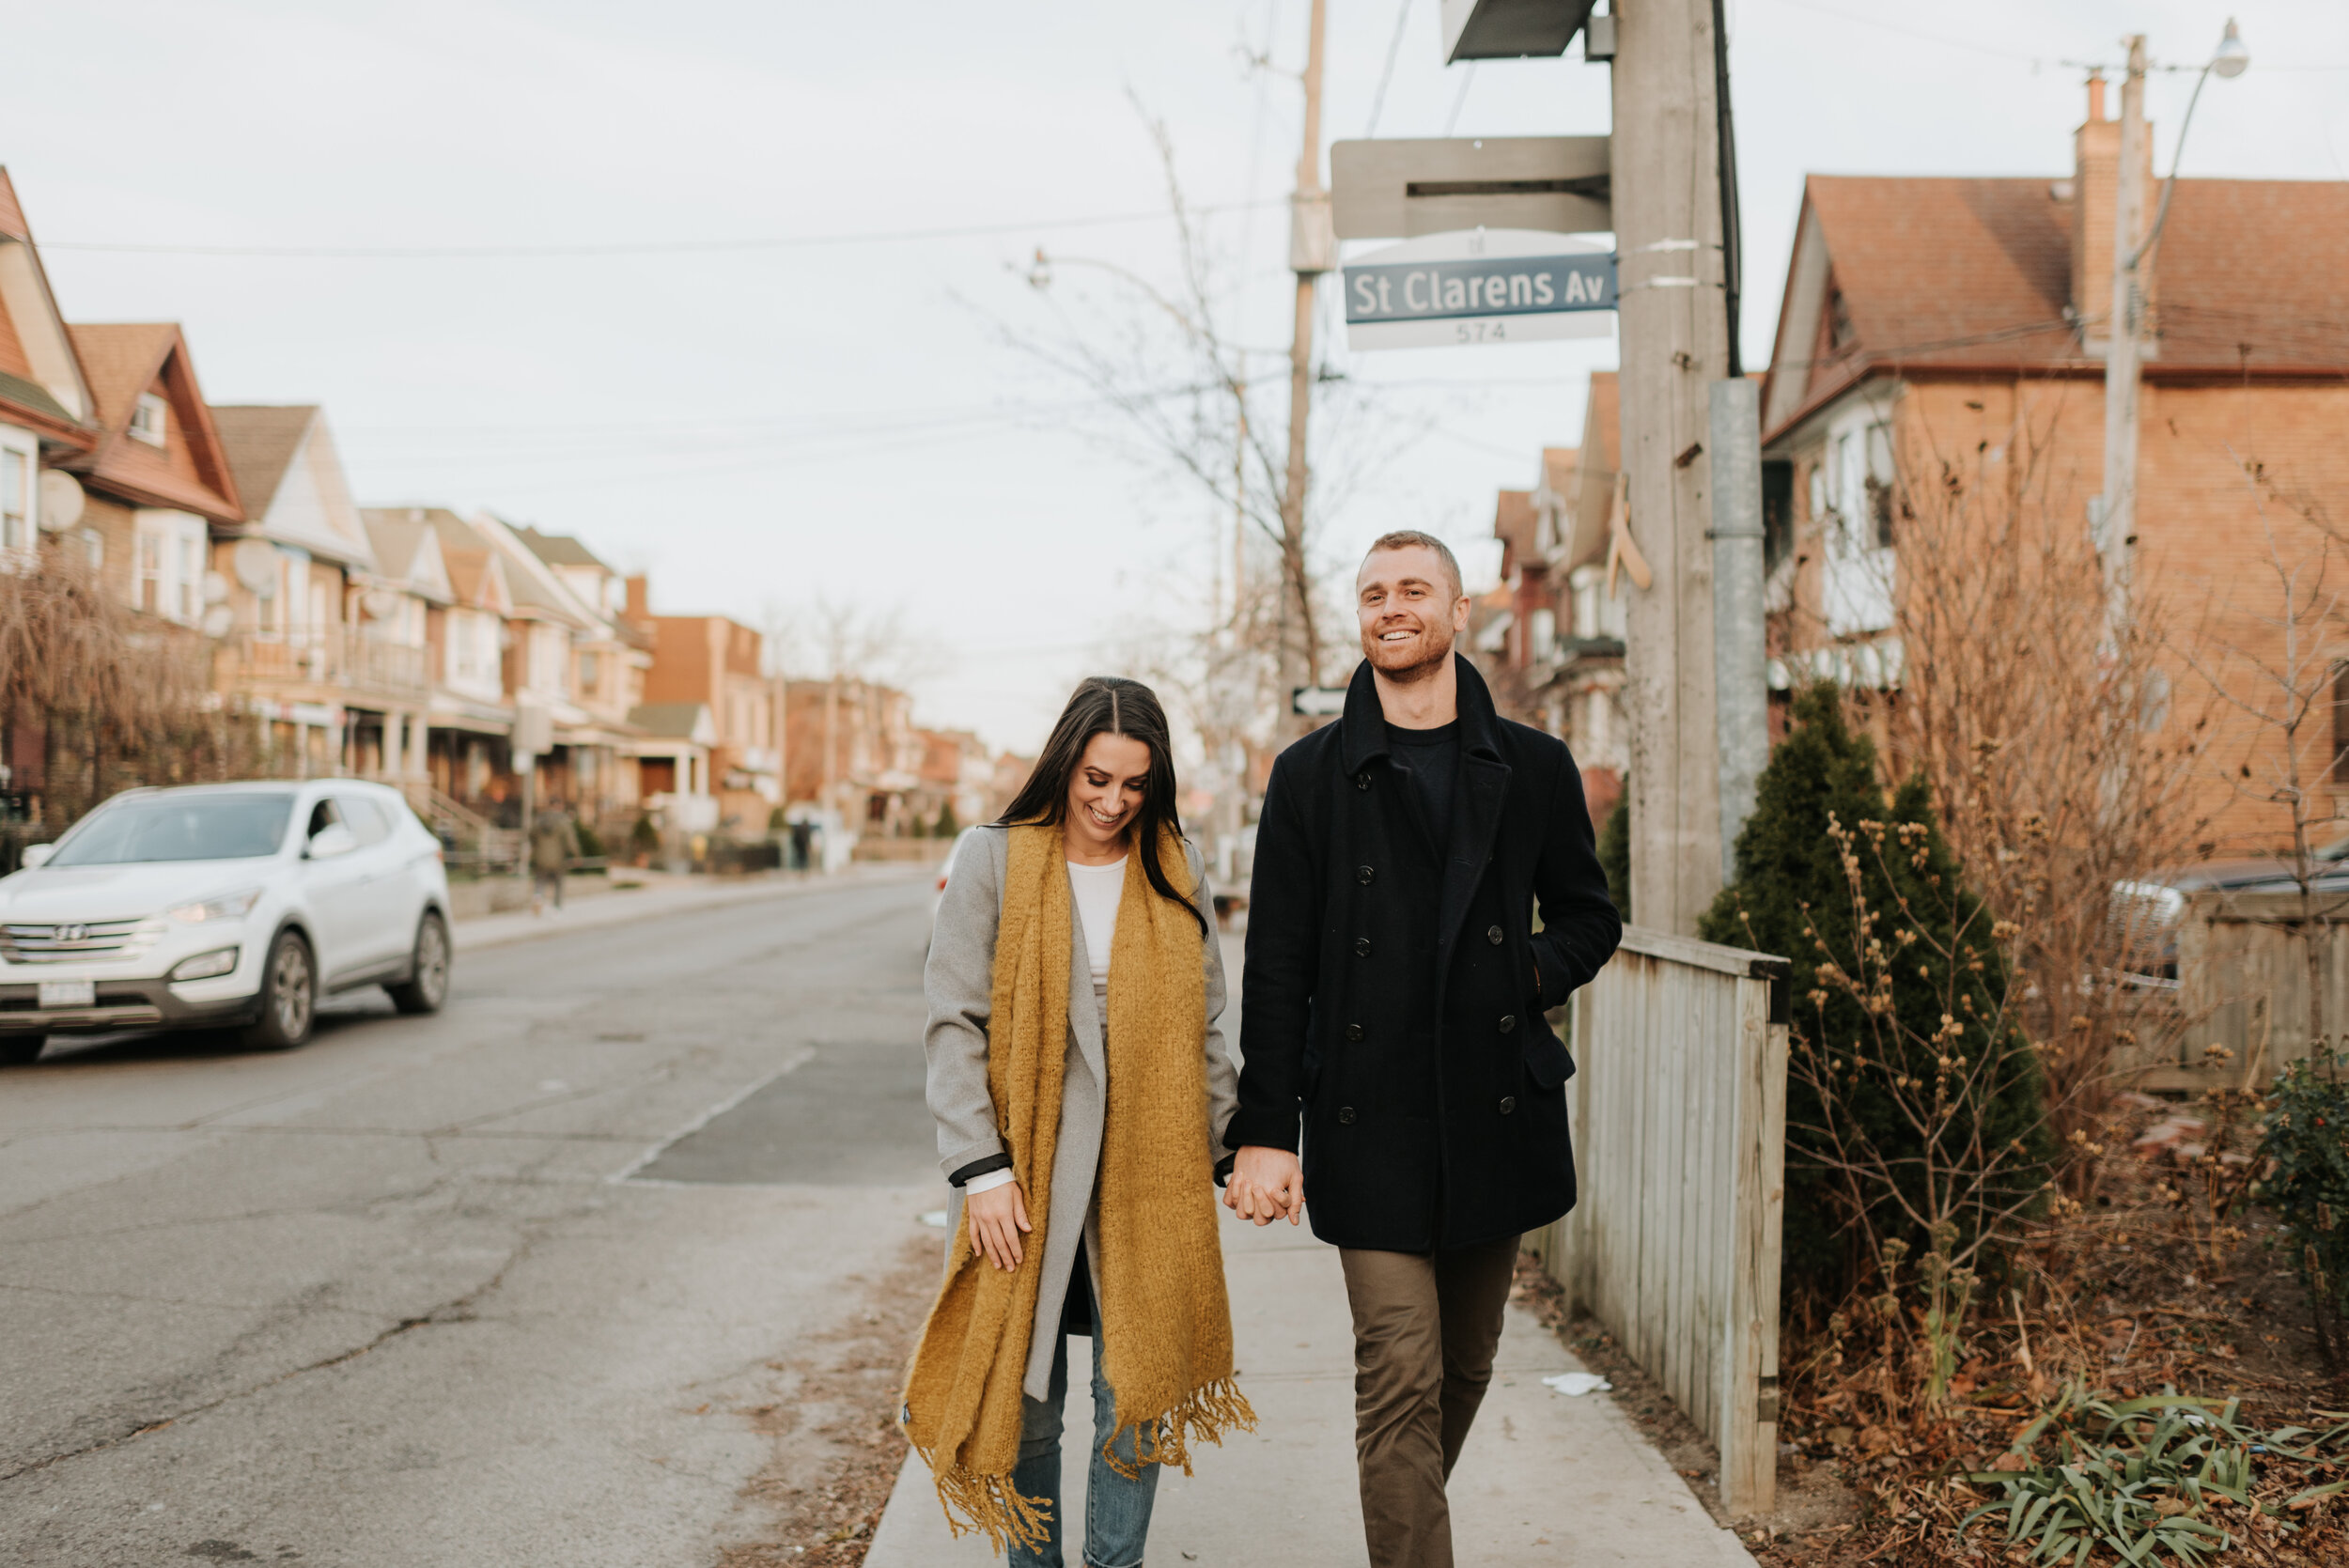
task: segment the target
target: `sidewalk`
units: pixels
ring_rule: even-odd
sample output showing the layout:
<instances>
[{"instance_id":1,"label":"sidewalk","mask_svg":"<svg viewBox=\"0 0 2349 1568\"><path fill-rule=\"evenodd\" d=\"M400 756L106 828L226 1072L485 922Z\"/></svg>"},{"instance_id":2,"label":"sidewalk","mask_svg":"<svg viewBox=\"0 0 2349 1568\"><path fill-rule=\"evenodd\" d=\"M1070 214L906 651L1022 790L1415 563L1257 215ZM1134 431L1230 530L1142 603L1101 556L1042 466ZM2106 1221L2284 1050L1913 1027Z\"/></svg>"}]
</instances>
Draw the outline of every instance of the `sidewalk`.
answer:
<instances>
[{"instance_id":1,"label":"sidewalk","mask_svg":"<svg viewBox=\"0 0 2349 1568\"><path fill-rule=\"evenodd\" d=\"M1153 1518L1150 1560L1217 1567L1359 1568L1365 1563L1354 1459L1351 1327L1336 1250L1283 1223L1259 1231L1225 1212L1224 1244L1242 1387L1259 1415L1259 1430L1194 1450L1195 1477L1163 1476ZM1753 1560L1732 1533L1717 1528L1679 1477L1603 1394L1570 1399L1542 1385L1541 1377L1581 1368L1554 1336L1513 1305L1489 1390L1450 1487L1456 1557L1462 1568L1645 1564L1657 1568L1752 1568ZM865 1560L865 1568L976 1568L996 1561L983 1537L951 1539L926 1467L910 1454ZM1083 1462L1092 1427L1089 1389L1079 1384L1071 1400L1065 1451L1064 1516L1081 1521ZM1080 1560L1077 1542L1063 1542L1068 1562Z\"/></svg>"},{"instance_id":2,"label":"sidewalk","mask_svg":"<svg viewBox=\"0 0 2349 1568\"><path fill-rule=\"evenodd\" d=\"M535 916L528 908L460 919L453 923L452 944L458 953L726 905L840 888L862 882L908 879L936 874L931 866L860 862L834 873L785 872L739 877L691 876L638 871L624 874L641 886L618 886L568 902L562 911Z\"/></svg>"}]
</instances>

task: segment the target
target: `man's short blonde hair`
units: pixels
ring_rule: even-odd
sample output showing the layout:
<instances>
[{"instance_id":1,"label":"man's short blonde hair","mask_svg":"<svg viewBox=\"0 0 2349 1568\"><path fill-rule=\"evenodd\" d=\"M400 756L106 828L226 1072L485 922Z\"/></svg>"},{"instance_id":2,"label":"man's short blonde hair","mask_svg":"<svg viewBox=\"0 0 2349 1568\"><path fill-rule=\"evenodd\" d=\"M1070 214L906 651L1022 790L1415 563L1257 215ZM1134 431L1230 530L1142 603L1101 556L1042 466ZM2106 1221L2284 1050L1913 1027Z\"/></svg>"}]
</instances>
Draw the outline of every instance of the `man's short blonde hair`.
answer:
<instances>
[{"instance_id":1,"label":"man's short blonde hair","mask_svg":"<svg viewBox=\"0 0 2349 1568\"><path fill-rule=\"evenodd\" d=\"M1364 558L1383 551L1423 548L1434 551L1442 563L1451 582L1452 598L1455 600L1464 596L1463 578L1456 558L1445 543L1435 536L1417 530L1397 530L1382 535L1373 541Z\"/></svg>"}]
</instances>

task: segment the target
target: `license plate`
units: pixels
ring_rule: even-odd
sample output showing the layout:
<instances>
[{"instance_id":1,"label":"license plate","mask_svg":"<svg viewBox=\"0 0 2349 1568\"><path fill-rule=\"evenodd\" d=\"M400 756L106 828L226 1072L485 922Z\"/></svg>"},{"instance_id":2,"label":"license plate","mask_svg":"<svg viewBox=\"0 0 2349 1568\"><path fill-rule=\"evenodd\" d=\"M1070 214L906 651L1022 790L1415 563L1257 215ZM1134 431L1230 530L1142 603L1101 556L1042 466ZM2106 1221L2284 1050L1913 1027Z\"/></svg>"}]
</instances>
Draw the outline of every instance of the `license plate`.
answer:
<instances>
[{"instance_id":1,"label":"license plate","mask_svg":"<svg viewBox=\"0 0 2349 1568\"><path fill-rule=\"evenodd\" d=\"M95 984L91 980L39 981L38 1001L41 1009L91 1007L95 1004Z\"/></svg>"}]
</instances>

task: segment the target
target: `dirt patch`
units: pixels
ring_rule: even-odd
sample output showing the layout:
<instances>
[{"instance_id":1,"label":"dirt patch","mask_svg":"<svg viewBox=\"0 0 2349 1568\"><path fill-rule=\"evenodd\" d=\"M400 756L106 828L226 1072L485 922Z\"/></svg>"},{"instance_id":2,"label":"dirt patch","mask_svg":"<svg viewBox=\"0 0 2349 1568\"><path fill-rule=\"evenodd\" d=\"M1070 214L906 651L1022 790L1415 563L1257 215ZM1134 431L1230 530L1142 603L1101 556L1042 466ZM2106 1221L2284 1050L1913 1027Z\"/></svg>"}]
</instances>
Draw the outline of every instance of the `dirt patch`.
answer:
<instances>
[{"instance_id":1,"label":"dirt patch","mask_svg":"<svg viewBox=\"0 0 2349 1568\"><path fill-rule=\"evenodd\" d=\"M861 1568L909 1449L897 1422L904 1370L938 1281L939 1241L927 1235L909 1242L891 1269L878 1280L853 1275L846 1283L863 1296L842 1324L805 1342L801 1354L790 1360L767 1363L776 1376L773 1402L741 1409L739 1413L774 1442L773 1455L739 1495L750 1539L725 1549L717 1568Z\"/></svg>"}]
</instances>

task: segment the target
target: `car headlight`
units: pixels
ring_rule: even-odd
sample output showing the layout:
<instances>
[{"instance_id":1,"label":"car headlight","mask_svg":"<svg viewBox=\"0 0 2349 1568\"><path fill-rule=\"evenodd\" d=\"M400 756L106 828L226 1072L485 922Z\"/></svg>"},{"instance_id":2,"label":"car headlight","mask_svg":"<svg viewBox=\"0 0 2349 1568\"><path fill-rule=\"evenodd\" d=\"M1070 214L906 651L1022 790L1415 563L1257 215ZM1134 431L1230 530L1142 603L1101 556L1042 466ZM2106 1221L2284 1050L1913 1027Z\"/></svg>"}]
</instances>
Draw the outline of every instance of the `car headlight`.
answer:
<instances>
[{"instance_id":1,"label":"car headlight","mask_svg":"<svg viewBox=\"0 0 2349 1568\"><path fill-rule=\"evenodd\" d=\"M210 978L228 973L236 968L240 958L241 949L231 946L193 956L180 962L170 970L167 979L174 983Z\"/></svg>"},{"instance_id":2,"label":"car headlight","mask_svg":"<svg viewBox=\"0 0 2349 1568\"><path fill-rule=\"evenodd\" d=\"M165 918L184 924L195 924L218 921L241 919L257 902L264 890L255 887L206 900L180 905L165 911Z\"/></svg>"}]
</instances>

